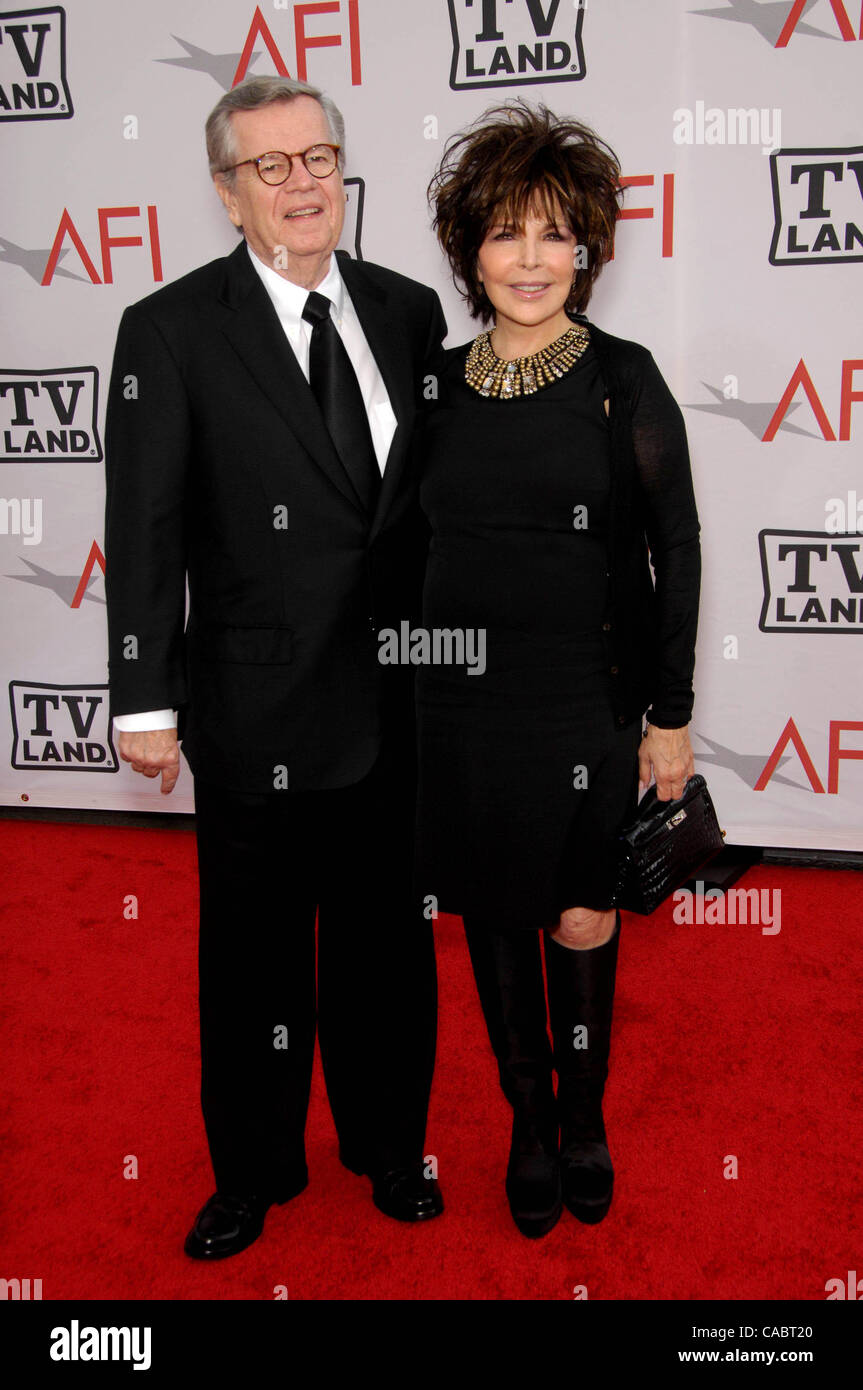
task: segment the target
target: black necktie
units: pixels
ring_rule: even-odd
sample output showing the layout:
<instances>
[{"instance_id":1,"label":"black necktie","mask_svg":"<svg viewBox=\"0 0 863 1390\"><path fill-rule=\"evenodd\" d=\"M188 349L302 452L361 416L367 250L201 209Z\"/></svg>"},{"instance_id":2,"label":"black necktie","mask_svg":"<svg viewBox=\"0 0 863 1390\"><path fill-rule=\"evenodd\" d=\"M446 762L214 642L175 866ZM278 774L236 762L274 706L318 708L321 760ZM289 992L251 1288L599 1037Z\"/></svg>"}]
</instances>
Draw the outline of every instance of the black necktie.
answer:
<instances>
[{"instance_id":1,"label":"black necktie","mask_svg":"<svg viewBox=\"0 0 863 1390\"><path fill-rule=\"evenodd\" d=\"M331 301L313 290L308 296L302 316L312 327L309 362L310 386L316 398L332 441L357 495L369 514L373 512L381 486L381 475L376 458L364 402L354 368L330 314Z\"/></svg>"}]
</instances>

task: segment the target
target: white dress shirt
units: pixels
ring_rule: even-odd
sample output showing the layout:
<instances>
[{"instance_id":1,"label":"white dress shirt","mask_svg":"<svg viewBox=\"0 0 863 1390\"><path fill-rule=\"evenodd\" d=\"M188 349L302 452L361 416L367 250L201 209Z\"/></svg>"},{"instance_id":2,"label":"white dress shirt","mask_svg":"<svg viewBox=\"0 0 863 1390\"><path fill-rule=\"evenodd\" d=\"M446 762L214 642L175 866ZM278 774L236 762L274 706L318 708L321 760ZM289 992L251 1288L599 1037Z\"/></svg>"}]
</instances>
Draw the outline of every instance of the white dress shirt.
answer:
<instances>
[{"instance_id":1,"label":"white dress shirt","mask_svg":"<svg viewBox=\"0 0 863 1390\"><path fill-rule=\"evenodd\" d=\"M315 289L331 301L331 315L356 373L366 410L377 462L382 475L397 423L386 388L333 255L325 278ZM260 260L247 244L248 255L272 302L287 339L307 380L309 376L309 350L312 328L302 317L309 291L287 279ZM128 732L176 728L177 720L176 710L164 709L115 716L112 723L119 732Z\"/></svg>"}]
</instances>

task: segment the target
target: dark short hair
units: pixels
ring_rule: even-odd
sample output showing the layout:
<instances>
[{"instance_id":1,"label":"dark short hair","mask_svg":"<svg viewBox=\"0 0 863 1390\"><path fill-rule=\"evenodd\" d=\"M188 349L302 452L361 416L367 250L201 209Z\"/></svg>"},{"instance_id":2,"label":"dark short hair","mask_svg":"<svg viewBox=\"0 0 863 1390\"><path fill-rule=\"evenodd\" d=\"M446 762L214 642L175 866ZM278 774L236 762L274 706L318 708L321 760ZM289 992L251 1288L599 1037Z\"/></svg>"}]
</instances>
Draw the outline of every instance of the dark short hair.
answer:
<instances>
[{"instance_id":1,"label":"dark short hair","mask_svg":"<svg viewBox=\"0 0 863 1390\"><path fill-rule=\"evenodd\" d=\"M588 304L596 278L613 253L614 232L623 192L620 182L620 164L613 151L587 124L557 116L541 104L534 108L522 99L486 111L467 130L451 137L428 187L434 229L451 266L454 281L474 317L488 323L494 312L477 274L477 255L489 228L501 216L514 227L521 226L532 207L539 207L552 221L559 211L587 253L587 266L578 269L566 307L569 312L582 312Z\"/></svg>"}]
</instances>

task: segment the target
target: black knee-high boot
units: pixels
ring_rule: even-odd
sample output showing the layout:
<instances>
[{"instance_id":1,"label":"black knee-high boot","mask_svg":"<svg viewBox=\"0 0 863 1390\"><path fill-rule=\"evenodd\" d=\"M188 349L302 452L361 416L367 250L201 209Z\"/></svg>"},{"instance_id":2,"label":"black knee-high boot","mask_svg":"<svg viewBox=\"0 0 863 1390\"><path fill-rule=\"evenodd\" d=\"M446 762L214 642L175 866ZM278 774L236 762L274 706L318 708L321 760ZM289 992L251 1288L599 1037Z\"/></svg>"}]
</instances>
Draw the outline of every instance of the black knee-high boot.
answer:
<instances>
[{"instance_id":1,"label":"black knee-high boot","mask_svg":"<svg viewBox=\"0 0 863 1390\"><path fill-rule=\"evenodd\" d=\"M558 1145L558 1123L552 1076L552 1053L547 1030L547 1015L538 932L527 930L504 934L475 921L464 922L476 982L490 1040L497 1061L502 1089L513 1110L512 1138L506 1180L506 1190L512 1216L519 1230L526 1236L541 1237L551 1230L560 1217L562 1206Z\"/></svg>"},{"instance_id":2,"label":"black knee-high boot","mask_svg":"<svg viewBox=\"0 0 863 1390\"><path fill-rule=\"evenodd\" d=\"M544 938L555 1065L558 1075L558 1107L561 1129L560 1146L563 1201L578 1219L591 1225L603 1220L611 1204L614 1176L602 1111L602 1100L607 1077L616 971L621 921L617 911L614 934L604 945L584 950L565 948L548 935ZM587 1033L576 1035L575 1030L583 1026Z\"/></svg>"}]
</instances>

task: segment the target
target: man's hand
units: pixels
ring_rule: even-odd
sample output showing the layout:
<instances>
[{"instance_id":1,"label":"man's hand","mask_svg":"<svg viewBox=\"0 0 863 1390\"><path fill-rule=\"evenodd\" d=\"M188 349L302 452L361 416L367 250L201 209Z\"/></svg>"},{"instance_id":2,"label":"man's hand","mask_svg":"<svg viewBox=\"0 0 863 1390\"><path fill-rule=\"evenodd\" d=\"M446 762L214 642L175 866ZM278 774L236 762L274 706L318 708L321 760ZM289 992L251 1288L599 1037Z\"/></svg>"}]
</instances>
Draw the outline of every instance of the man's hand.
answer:
<instances>
[{"instance_id":1,"label":"man's hand","mask_svg":"<svg viewBox=\"0 0 863 1390\"><path fill-rule=\"evenodd\" d=\"M640 785L646 788L651 782L651 771L655 777L657 797L662 801L678 798L682 793L686 782L695 770L694 758L689 739L688 726L676 729L663 729L648 723L647 730L638 749Z\"/></svg>"},{"instance_id":2,"label":"man's hand","mask_svg":"<svg viewBox=\"0 0 863 1390\"><path fill-rule=\"evenodd\" d=\"M118 752L121 758L131 763L133 770L151 778L162 776L161 793L166 796L173 790L180 772L180 754L176 728L129 732L119 732Z\"/></svg>"}]
</instances>

